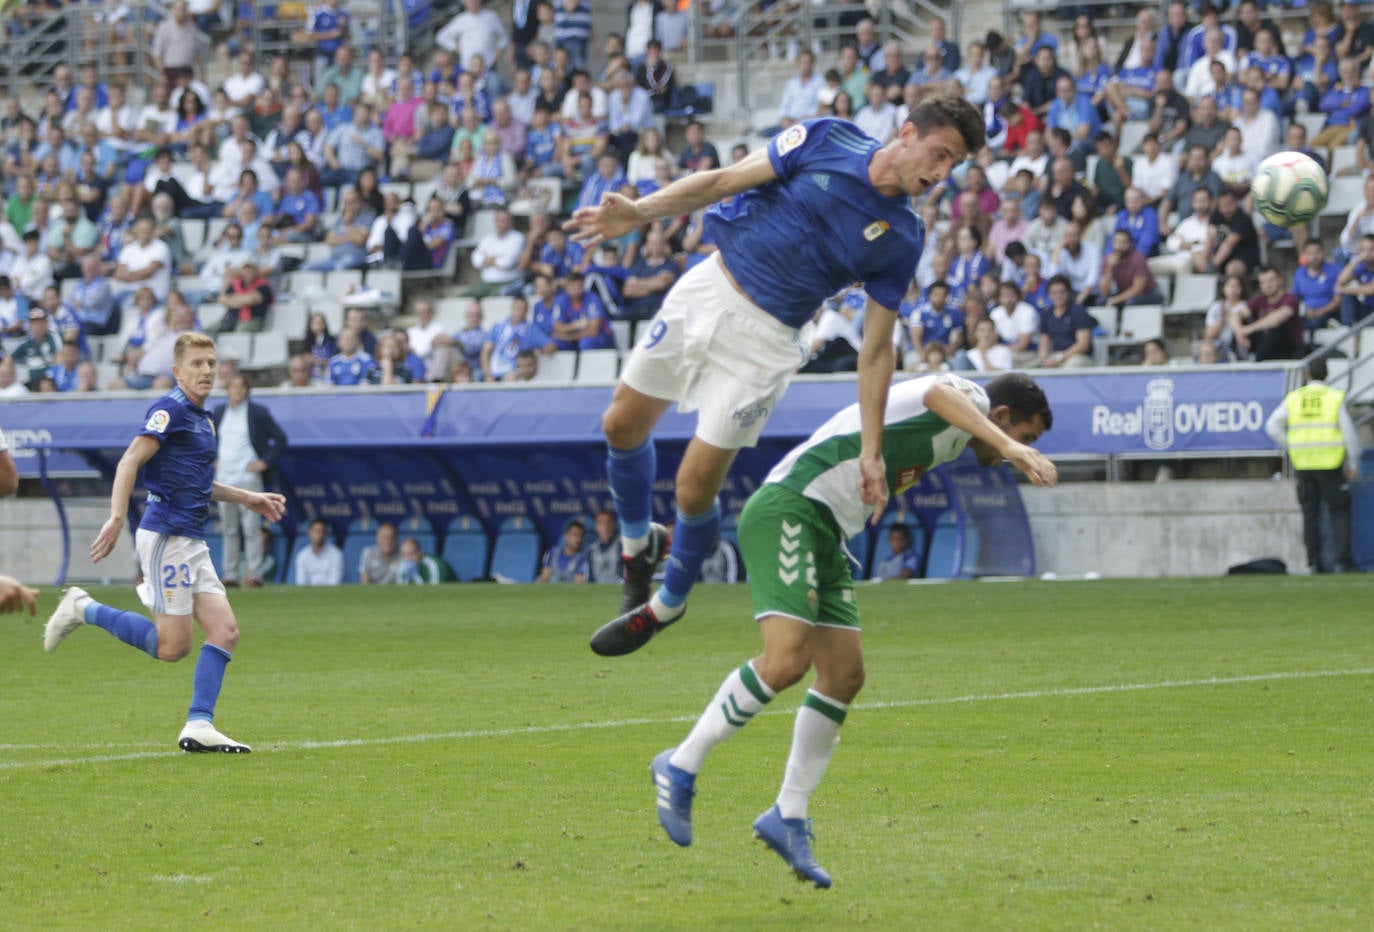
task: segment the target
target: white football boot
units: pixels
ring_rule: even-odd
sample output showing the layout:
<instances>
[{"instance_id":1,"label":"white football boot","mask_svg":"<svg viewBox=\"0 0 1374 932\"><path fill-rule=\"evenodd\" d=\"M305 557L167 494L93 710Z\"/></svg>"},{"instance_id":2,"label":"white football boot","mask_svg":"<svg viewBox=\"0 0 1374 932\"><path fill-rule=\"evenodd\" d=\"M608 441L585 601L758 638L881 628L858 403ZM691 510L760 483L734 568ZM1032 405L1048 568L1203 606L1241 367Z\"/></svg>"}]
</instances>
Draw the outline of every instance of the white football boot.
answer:
<instances>
[{"instance_id":1,"label":"white football boot","mask_svg":"<svg viewBox=\"0 0 1374 932\"><path fill-rule=\"evenodd\" d=\"M186 723L179 736L178 745L184 751L195 752L250 753L251 748L224 735L214 728L211 722L200 720L194 720Z\"/></svg>"},{"instance_id":2,"label":"white football boot","mask_svg":"<svg viewBox=\"0 0 1374 932\"><path fill-rule=\"evenodd\" d=\"M44 651L52 653L72 631L86 623L84 615L85 602L91 597L80 587L73 586L66 589L61 601L45 625L43 643Z\"/></svg>"}]
</instances>

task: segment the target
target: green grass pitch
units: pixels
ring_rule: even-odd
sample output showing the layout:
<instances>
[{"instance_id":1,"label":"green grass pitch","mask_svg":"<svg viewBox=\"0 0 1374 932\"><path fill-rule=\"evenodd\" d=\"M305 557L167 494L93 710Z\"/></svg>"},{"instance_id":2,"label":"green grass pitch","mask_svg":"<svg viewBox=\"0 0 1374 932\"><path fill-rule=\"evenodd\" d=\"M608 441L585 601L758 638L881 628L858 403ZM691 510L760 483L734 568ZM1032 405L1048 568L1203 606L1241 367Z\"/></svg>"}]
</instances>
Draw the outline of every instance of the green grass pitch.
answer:
<instances>
[{"instance_id":1,"label":"green grass pitch","mask_svg":"<svg viewBox=\"0 0 1374 932\"><path fill-rule=\"evenodd\" d=\"M1374 909L1374 812L1369 785L1374 767L1374 588L1366 577L871 586L860 589L869 679L813 807L817 858L836 878L829 892L800 885L751 834L750 822L774 800L801 688L789 692L710 759L698 783L695 845L678 850L657 827L647 761L682 737L726 673L758 648L745 587L700 587L686 619L635 656L602 660L586 650L588 634L615 609L619 593L605 588L454 586L436 589L235 591L243 638L229 671L216 722L256 750L247 756L181 754L174 745L189 696L192 661L160 666L91 627L80 629L51 657L40 651L40 619L0 618L0 928L508 929L1365 928ZM96 594L134 608L130 589ZM41 597L43 618L57 601L51 590Z\"/></svg>"}]
</instances>

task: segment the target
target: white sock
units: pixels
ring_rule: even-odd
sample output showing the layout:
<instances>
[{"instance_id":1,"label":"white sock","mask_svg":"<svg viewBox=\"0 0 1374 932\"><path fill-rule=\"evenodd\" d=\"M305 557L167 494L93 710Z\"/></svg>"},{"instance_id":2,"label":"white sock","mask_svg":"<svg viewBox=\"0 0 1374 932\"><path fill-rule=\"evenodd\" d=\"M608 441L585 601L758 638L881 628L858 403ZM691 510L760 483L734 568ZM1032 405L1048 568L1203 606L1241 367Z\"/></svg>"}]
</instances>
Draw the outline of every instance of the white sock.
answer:
<instances>
[{"instance_id":1,"label":"white sock","mask_svg":"<svg viewBox=\"0 0 1374 932\"><path fill-rule=\"evenodd\" d=\"M649 534L634 537L622 536L622 552L624 556L629 557L637 556L641 552L647 547L649 540Z\"/></svg>"},{"instance_id":2,"label":"white sock","mask_svg":"<svg viewBox=\"0 0 1374 932\"><path fill-rule=\"evenodd\" d=\"M813 689L808 692L795 720L793 742L786 767L784 779L777 801L781 816L786 819L806 819L809 799L820 784L839 742L839 732L849 706L820 694Z\"/></svg>"},{"instance_id":3,"label":"white sock","mask_svg":"<svg viewBox=\"0 0 1374 932\"><path fill-rule=\"evenodd\" d=\"M667 606L660 596L661 588L651 598L650 605L657 619L661 622L672 622L685 611L685 604L674 607Z\"/></svg>"},{"instance_id":4,"label":"white sock","mask_svg":"<svg viewBox=\"0 0 1374 932\"><path fill-rule=\"evenodd\" d=\"M693 774L699 773L706 756L712 748L736 734L775 696L775 692L758 677L750 661L728 675L686 739L678 747L670 758L671 765Z\"/></svg>"}]
</instances>

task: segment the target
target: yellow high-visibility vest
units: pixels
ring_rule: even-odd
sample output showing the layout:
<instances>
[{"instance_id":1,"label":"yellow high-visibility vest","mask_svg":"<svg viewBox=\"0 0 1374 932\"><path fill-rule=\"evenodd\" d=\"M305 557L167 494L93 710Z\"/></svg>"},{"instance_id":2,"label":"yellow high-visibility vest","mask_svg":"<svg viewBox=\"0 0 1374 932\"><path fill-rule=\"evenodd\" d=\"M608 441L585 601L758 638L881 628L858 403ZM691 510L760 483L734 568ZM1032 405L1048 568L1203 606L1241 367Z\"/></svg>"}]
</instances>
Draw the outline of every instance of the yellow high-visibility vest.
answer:
<instances>
[{"instance_id":1,"label":"yellow high-visibility vest","mask_svg":"<svg viewBox=\"0 0 1374 932\"><path fill-rule=\"evenodd\" d=\"M1287 448L1294 470L1334 469L1341 465L1345 454L1345 446L1340 428L1339 417L1345 398L1344 392L1321 383L1310 383L1286 395L1285 403L1287 414Z\"/></svg>"}]
</instances>

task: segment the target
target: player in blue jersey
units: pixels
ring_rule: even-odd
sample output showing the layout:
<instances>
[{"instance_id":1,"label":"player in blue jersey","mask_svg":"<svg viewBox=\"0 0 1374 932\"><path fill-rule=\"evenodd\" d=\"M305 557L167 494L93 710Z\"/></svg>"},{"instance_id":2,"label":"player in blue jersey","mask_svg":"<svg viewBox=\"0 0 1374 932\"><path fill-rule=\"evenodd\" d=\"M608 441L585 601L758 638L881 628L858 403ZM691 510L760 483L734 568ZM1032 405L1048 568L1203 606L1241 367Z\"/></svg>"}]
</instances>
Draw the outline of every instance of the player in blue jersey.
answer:
<instances>
[{"instance_id":1,"label":"player in blue jersey","mask_svg":"<svg viewBox=\"0 0 1374 932\"><path fill-rule=\"evenodd\" d=\"M846 121L820 118L790 126L760 150L726 168L694 173L636 201L608 193L597 206L577 209L566 226L587 246L623 235L655 219L691 213L709 205L705 229L720 249L676 282L626 364L602 425L609 444L608 481L619 514L626 571L621 615L594 634L591 649L606 656L632 652L683 614L688 594L716 540L720 521L717 494L739 448L753 446L796 370L809 360L808 323L825 298L861 282L868 296L859 366L859 399L864 412L861 495L876 508L887 498L881 447L884 404L893 368L893 324L922 252L925 230L909 201L945 179L953 167L984 145L983 119L972 103L952 95L935 95L917 106L891 142L882 146ZM669 541L666 529L650 522L656 459L651 430L673 401L686 411L699 410L697 425L676 477L677 514L662 587L650 598L651 576Z\"/></svg>"},{"instance_id":2,"label":"player in blue jersey","mask_svg":"<svg viewBox=\"0 0 1374 932\"><path fill-rule=\"evenodd\" d=\"M113 484L110 515L91 547L92 560L98 562L115 550L138 474L143 469L148 501L135 538L143 581L137 591L154 618L100 604L79 587L70 587L44 628L44 649L51 653L75 628L91 623L157 659L174 662L188 655L192 645L192 619L199 624L205 637L195 668L189 715L177 742L184 751L248 752L251 748L222 734L212 725L215 706L238 633L237 622L204 540L204 528L212 500L242 505L274 521L284 516L285 499L277 493L247 491L213 481L218 445L211 415L204 406L217 372L214 342L204 334L186 333L175 344L173 372L178 386L151 406L144 425L119 462Z\"/></svg>"}]
</instances>

